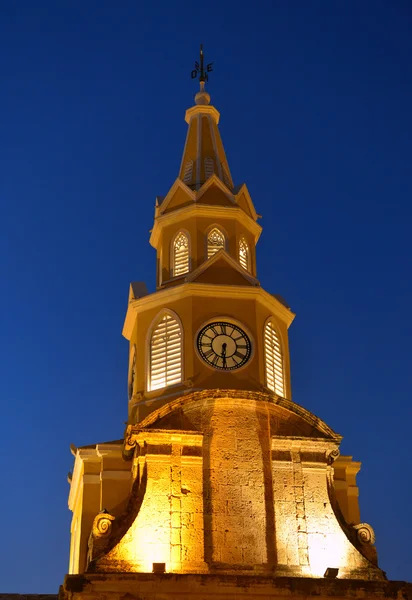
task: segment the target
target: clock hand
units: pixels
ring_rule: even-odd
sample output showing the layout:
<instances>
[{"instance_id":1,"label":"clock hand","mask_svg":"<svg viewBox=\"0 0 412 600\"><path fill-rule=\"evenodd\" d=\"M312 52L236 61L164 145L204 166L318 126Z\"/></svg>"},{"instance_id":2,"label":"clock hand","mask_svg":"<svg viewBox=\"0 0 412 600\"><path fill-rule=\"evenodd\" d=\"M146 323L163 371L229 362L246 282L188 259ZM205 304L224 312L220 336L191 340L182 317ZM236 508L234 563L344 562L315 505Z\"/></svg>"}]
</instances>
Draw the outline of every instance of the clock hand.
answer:
<instances>
[{"instance_id":1,"label":"clock hand","mask_svg":"<svg viewBox=\"0 0 412 600\"><path fill-rule=\"evenodd\" d=\"M222 366L225 367L226 367L226 351L227 345L226 343L222 343L221 355L222 359Z\"/></svg>"}]
</instances>

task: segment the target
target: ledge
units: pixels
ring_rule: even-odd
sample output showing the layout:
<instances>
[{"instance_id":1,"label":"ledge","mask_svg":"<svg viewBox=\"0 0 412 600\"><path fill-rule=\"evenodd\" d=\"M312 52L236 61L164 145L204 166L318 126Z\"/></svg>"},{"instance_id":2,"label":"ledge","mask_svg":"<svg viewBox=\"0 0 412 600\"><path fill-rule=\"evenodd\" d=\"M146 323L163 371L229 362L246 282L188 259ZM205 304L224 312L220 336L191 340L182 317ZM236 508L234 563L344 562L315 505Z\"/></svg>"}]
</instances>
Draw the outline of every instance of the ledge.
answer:
<instances>
[{"instance_id":1,"label":"ledge","mask_svg":"<svg viewBox=\"0 0 412 600\"><path fill-rule=\"evenodd\" d=\"M130 594L135 598L137 589L139 598L170 600L193 598L205 599L210 597L229 600L245 597L250 599L275 598L306 598L310 596L317 596L325 599L350 598L366 599L371 598L412 599L412 584L400 581L383 581L352 579L318 579L294 577L276 577L268 575L206 574L188 574L120 573L94 573L96 574L66 575L64 586L64 598L73 598L76 593L87 596L88 599L110 593L110 598Z\"/></svg>"}]
</instances>

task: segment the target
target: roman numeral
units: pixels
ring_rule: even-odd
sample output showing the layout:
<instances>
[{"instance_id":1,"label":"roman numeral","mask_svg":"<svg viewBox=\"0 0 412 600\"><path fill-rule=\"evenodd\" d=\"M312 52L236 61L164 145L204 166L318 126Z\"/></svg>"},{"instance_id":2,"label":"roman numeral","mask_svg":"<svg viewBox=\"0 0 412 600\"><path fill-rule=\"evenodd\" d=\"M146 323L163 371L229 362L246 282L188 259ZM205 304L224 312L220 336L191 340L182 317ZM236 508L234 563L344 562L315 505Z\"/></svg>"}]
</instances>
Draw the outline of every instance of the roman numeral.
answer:
<instances>
[{"instance_id":1,"label":"roman numeral","mask_svg":"<svg viewBox=\"0 0 412 600\"><path fill-rule=\"evenodd\" d=\"M215 354L213 350L211 349L206 352L205 353L205 358L209 358L211 355Z\"/></svg>"},{"instance_id":2,"label":"roman numeral","mask_svg":"<svg viewBox=\"0 0 412 600\"><path fill-rule=\"evenodd\" d=\"M234 352L234 356L235 356L242 359L244 358L245 354L240 353L237 349L235 353Z\"/></svg>"},{"instance_id":3,"label":"roman numeral","mask_svg":"<svg viewBox=\"0 0 412 600\"><path fill-rule=\"evenodd\" d=\"M220 324L221 329L221 333L225 335L226 335L226 324L222 323L223 324Z\"/></svg>"}]
</instances>

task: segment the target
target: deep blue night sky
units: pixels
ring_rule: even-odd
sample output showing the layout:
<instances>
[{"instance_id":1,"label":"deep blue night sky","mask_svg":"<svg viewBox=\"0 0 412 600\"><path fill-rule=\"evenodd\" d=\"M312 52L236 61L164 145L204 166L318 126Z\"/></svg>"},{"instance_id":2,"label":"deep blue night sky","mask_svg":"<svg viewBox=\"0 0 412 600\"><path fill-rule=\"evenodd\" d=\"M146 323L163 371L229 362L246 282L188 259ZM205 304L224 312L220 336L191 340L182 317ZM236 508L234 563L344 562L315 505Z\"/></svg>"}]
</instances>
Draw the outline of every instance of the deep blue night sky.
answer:
<instances>
[{"instance_id":1,"label":"deep blue night sky","mask_svg":"<svg viewBox=\"0 0 412 600\"><path fill-rule=\"evenodd\" d=\"M78 445L121 438L127 413L127 342L121 336L130 280L145 280L152 292L155 284L155 253L148 243L156 195L165 195L178 173L186 132L184 113L198 88L189 75L201 41L214 68L208 89L221 116L221 132L235 183L247 182L264 230L258 246L258 274L263 287L286 298L297 316L290 330L293 399L315 413L344 436L341 451L364 463L359 477L361 517L375 528L380 565L391 579L412 579L410 562L412 291L411 269L412 9L408 0L282 1L136 2L20 0L0 3L0 247L2 366L0 389L3 415L0 421L2 485L1 494L0 592L56 593L68 567L69 525L67 472L73 467L69 443Z\"/></svg>"}]
</instances>

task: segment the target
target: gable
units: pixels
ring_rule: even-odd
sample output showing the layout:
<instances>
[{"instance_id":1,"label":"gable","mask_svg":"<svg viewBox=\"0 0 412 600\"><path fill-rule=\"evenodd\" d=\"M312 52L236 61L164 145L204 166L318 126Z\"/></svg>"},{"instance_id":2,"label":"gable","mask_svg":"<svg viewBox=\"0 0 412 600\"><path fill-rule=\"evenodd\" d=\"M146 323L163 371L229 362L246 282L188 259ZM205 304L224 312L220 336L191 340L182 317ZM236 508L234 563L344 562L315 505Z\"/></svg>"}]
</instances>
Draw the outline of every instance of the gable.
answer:
<instances>
[{"instance_id":1,"label":"gable","mask_svg":"<svg viewBox=\"0 0 412 600\"><path fill-rule=\"evenodd\" d=\"M230 285L252 286L259 285L258 280L245 270L231 257L223 250L221 250L212 257L187 276L186 281L201 283L222 283Z\"/></svg>"},{"instance_id":2,"label":"gable","mask_svg":"<svg viewBox=\"0 0 412 600\"><path fill-rule=\"evenodd\" d=\"M198 200L199 204L204 204L222 206L233 206L233 204L225 193L216 185L211 185L209 189L206 190Z\"/></svg>"},{"instance_id":3,"label":"gable","mask_svg":"<svg viewBox=\"0 0 412 600\"><path fill-rule=\"evenodd\" d=\"M232 267L226 260L222 259L213 263L213 264L195 278L196 283L211 283L231 285L241 285L243 286L248 285L254 285L237 270Z\"/></svg>"},{"instance_id":4,"label":"gable","mask_svg":"<svg viewBox=\"0 0 412 600\"><path fill-rule=\"evenodd\" d=\"M170 199L164 211L161 213L166 214L176 209L192 204L193 202L192 198L185 192L185 190L178 186Z\"/></svg>"},{"instance_id":5,"label":"gable","mask_svg":"<svg viewBox=\"0 0 412 600\"><path fill-rule=\"evenodd\" d=\"M254 216L251 211L250 206L245 194L241 193L236 199L239 206L247 215L253 218L254 218Z\"/></svg>"}]
</instances>

